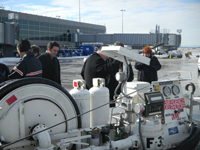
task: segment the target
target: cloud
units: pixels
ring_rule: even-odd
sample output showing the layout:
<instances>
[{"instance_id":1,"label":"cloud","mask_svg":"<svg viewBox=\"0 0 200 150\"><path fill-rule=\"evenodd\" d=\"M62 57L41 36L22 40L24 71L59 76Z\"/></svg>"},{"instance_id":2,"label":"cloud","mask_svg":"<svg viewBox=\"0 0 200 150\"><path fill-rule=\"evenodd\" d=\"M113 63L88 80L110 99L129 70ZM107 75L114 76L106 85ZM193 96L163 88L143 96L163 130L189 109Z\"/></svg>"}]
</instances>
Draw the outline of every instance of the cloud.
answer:
<instances>
[{"instance_id":1,"label":"cloud","mask_svg":"<svg viewBox=\"0 0 200 150\"><path fill-rule=\"evenodd\" d=\"M122 13L121 9L127 10L123 14L123 29L124 33L149 33L150 29L155 29L156 24L160 25L161 29L165 28L170 30L172 34L173 33L177 33L177 29L182 29L182 45L200 45L200 30L199 26L200 22L200 4L199 0L167 0L169 1L161 0L152 1L148 0L108 0L80 0L80 5L81 21L93 23L98 24L105 24L107 29L107 33L122 33ZM64 0L53 0L49 1L45 0L37 1L38 0L34 1L25 1L19 2L18 0L19 5L9 5L8 1L3 1L4 4L8 6L8 8L12 6L12 9L20 9L20 11L26 10L27 12L42 15L54 17L58 14L63 19L79 21L79 0L68 1Z\"/></svg>"}]
</instances>

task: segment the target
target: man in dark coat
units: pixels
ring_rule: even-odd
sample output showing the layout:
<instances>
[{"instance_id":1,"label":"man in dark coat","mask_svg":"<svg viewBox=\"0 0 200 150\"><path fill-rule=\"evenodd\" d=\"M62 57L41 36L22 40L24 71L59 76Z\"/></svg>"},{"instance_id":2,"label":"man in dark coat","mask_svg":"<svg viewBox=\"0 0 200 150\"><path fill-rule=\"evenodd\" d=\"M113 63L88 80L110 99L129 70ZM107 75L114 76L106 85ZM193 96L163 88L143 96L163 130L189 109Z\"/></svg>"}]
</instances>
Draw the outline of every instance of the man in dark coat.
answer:
<instances>
[{"instance_id":1,"label":"man in dark coat","mask_svg":"<svg viewBox=\"0 0 200 150\"><path fill-rule=\"evenodd\" d=\"M59 84L61 84L60 77L60 66L59 61L56 56L59 49L59 44L56 42L52 42L48 43L47 47L47 51L39 56L38 58L42 64L43 70L43 76L41 77L49 79L58 83Z\"/></svg>"},{"instance_id":2,"label":"man in dark coat","mask_svg":"<svg viewBox=\"0 0 200 150\"><path fill-rule=\"evenodd\" d=\"M100 53L102 47L102 45L95 54L94 52L89 58L88 58L84 64L83 69L82 67L81 75L86 82L86 88L89 89L92 87L93 87L92 80L94 78L104 78L107 86L108 79L107 76L111 73L115 72L119 70L119 66L120 62L116 60L113 59L109 61L109 57L106 56ZM103 46L107 46L108 45L103 45Z\"/></svg>"},{"instance_id":3,"label":"man in dark coat","mask_svg":"<svg viewBox=\"0 0 200 150\"><path fill-rule=\"evenodd\" d=\"M104 78L105 80L105 86L109 89L110 94L110 98L112 101L114 93L114 92L111 93L110 91L114 91L116 87L115 82L113 83L110 82L114 81L110 78L114 78L115 80L115 75L119 70L119 68L120 62L116 60L112 59L112 60L108 57L100 53L101 51L102 46L109 46L107 45L102 45L95 54L95 51L86 61L82 69L81 74L82 78L86 81L86 87L88 90L93 87L92 80L94 78ZM110 105L112 108L114 104L110 104ZM109 84L109 88L108 86Z\"/></svg>"},{"instance_id":4,"label":"man in dark coat","mask_svg":"<svg viewBox=\"0 0 200 150\"><path fill-rule=\"evenodd\" d=\"M30 42L28 40L22 39L18 42L17 46L17 50L21 58L21 59L13 69L8 77L10 79L14 79L26 77L42 77L42 65L39 60L35 57L33 52L30 52Z\"/></svg>"},{"instance_id":5,"label":"man in dark coat","mask_svg":"<svg viewBox=\"0 0 200 150\"><path fill-rule=\"evenodd\" d=\"M102 45L98 50L97 52L92 54L85 62L83 67L81 73L82 78L86 81L86 88L89 89L93 87L92 80L94 78L99 78L97 77L104 78L105 80L105 85L109 90L110 95L110 99L111 101L113 100L114 92L118 84L118 82L115 77L116 73L119 72L120 67L121 69L122 64L120 61L110 58L100 53L101 51L102 46L109 46L107 45ZM110 104L110 107L115 107L115 104ZM120 87L119 90L117 92L118 95L120 92ZM133 80L133 77L132 78Z\"/></svg>"},{"instance_id":6,"label":"man in dark coat","mask_svg":"<svg viewBox=\"0 0 200 150\"><path fill-rule=\"evenodd\" d=\"M157 81L158 79L157 75L157 71L161 69L161 65L158 60L155 56L152 56L152 51L150 47L148 46L146 46L143 51L143 55L146 57L148 57L152 60L150 60L150 64L149 66L145 64L138 62L135 63L135 67L138 71L137 81L138 79L138 81L142 81L149 82L151 84L152 81Z\"/></svg>"}]
</instances>

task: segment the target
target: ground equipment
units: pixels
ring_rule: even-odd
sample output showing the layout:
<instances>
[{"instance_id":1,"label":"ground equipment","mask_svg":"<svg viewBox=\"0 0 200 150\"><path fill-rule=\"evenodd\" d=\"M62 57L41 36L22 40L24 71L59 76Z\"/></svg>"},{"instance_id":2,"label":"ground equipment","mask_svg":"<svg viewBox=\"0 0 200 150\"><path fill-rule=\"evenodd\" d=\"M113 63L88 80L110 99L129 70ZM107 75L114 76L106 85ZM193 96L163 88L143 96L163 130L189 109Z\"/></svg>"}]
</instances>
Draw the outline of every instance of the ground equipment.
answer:
<instances>
[{"instance_id":1,"label":"ground equipment","mask_svg":"<svg viewBox=\"0 0 200 150\"><path fill-rule=\"evenodd\" d=\"M47 79L39 78L27 78L9 81L0 87L0 148L5 150L11 149L28 150L32 149L43 150L63 150L72 149L91 150L126 149L151 150L170 149L191 150L195 148L200 139L200 131L199 124L192 119L192 102L189 107L191 111L187 111L188 107L187 102L192 100L192 95L195 89L193 84L188 84L185 89L189 91L192 85L191 95L187 99L184 95L181 86L181 80L160 81L156 81L151 84L144 82L126 82L129 72L127 60L136 60L149 65L149 59L135 53L119 46L103 47L102 53L119 60L123 61L124 67L124 72L120 72L117 77L121 88L121 93L115 100L117 108L109 109L110 104L108 90L105 86L104 79L100 78L93 79L93 87L88 92L85 88L85 84L83 80L75 80L73 83L74 89L70 91L70 94L58 84Z\"/></svg>"}]
</instances>

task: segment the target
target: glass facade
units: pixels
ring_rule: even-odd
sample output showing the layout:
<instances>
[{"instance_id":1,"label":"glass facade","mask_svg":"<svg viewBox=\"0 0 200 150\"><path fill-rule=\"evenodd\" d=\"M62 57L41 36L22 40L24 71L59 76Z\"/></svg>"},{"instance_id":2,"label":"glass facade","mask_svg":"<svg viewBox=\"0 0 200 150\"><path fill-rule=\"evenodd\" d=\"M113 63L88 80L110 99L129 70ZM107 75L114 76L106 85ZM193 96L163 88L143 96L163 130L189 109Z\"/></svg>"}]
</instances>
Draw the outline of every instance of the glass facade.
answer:
<instances>
[{"instance_id":1,"label":"glass facade","mask_svg":"<svg viewBox=\"0 0 200 150\"><path fill-rule=\"evenodd\" d=\"M62 25L44 22L32 21L25 20L19 19L18 24L19 22L19 39L25 38L31 40L40 40L63 41L71 41L69 34L70 34L68 30L67 32L67 27L66 25Z\"/></svg>"},{"instance_id":2,"label":"glass facade","mask_svg":"<svg viewBox=\"0 0 200 150\"><path fill-rule=\"evenodd\" d=\"M75 30L80 29L80 33L90 34L105 33L105 30L88 28L86 27L81 27L71 26L62 24L43 22L20 19L17 21L19 25L19 39L37 40L64 41L71 41L71 33L77 33L77 31ZM12 21L5 17L1 17L3 18L1 20L4 22L12 22Z\"/></svg>"}]
</instances>

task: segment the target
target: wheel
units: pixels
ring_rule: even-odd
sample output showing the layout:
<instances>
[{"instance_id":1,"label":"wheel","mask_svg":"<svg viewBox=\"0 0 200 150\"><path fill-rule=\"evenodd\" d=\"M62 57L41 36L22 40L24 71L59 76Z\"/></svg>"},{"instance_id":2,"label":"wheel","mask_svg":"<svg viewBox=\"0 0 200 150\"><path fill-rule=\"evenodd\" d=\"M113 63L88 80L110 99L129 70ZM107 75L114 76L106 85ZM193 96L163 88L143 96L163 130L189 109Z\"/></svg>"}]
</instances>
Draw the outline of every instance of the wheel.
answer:
<instances>
[{"instance_id":1,"label":"wheel","mask_svg":"<svg viewBox=\"0 0 200 150\"><path fill-rule=\"evenodd\" d=\"M62 87L58 84L54 82L47 79L41 78L24 78L11 81L0 88L0 136L3 136L6 142L12 142L29 135L33 127L38 124L45 124L45 126L50 127L66 120L74 117L80 114L77 106L74 100L70 94ZM78 118L70 120L50 129L50 134L56 134L65 133L66 131L81 128L81 119L79 116Z\"/></svg>"}]
</instances>

